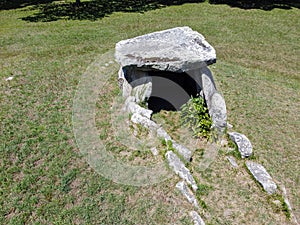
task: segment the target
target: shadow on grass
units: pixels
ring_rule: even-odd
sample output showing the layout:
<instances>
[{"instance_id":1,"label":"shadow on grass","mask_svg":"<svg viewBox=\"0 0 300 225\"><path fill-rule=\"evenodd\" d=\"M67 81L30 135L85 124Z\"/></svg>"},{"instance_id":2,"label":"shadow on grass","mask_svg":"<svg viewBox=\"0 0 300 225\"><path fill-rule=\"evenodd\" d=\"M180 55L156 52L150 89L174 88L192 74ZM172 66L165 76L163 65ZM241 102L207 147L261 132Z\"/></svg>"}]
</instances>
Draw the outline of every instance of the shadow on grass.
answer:
<instances>
[{"instance_id":1,"label":"shadow on grass","mask_svg":"<svg viewBox=\"0 0 300 225\"><path fill-rule=\"evenodd\" d=\"M34 5L50 3L56 0L0 0L0 10L8 10L12 9L23 8L28 6L32 6Z\"/></svg>"},{"instance_id":2,"label":"shadow on grass","mask_svg":"<svg viewBox=\"0 0 300 225\"><path fill-rule=\"evenodd\" d=\"M170 0L113 0L97 0L85 1L78 4L74 1L75 2L67 3L63 1L57 2L51 2L44 4L37 4L29 9L38 11L32 15L22 18L22 20L33 22L47 22L54 21L62 19L73 20L96 20L104 17L114 12L143 12L160 8L172 5L178 5L186 3L197 3L205 1L203 0L176 0L178 1Z\"/></svg>"},{"instance_id":3,"label":"shadow on grass","mask_svg":"<svg viewBox=\"0 0 300 225\"><path fill-rule=\"evenodd\" d=\"M254 9L271 10L275 8L286 9L291 9L294 7L299 9L300 7L300 0L209 0L209 3L214 4L226 4L232 7L236 7L244 9Z\"/></svg>"}]
</instances>

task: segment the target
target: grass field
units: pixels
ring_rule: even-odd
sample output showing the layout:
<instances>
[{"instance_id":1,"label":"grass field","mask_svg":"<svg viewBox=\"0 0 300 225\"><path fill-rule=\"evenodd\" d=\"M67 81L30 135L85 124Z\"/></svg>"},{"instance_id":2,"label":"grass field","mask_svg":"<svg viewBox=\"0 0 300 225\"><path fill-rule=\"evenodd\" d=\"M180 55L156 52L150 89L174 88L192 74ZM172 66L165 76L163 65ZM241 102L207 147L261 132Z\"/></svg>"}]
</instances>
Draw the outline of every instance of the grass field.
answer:
<instances>
[{"instance_id":1,"label":"grass field","mask_svg":"<svg viewBox=\"0 0 300 225\"><path fill-rule=\"evenodd\" d=\"M81 77L89 66L102 54L113 48L118 41L146 33L178 26L189 26L203 34L217 52L217 63L210 67L213 72L219 89L225 97L229 122L234 125L234 130L245 134L251 140L257 160L265 166L273 177L284 184L296 216L300 221L300 158L299 154L300 124L300 25L300 10L295 8L289 10L277 9L266 11L256 9L245 10L224 5L213 5L206 3L197 3L166 7L141 13L129 13L115 12L97 20L68 20L60 19L50 22L31 22L21 19L33 16L37 9L25 8L0 11L0 122L0 224L192 224L187 212L192 209L174 187L179 180L177 177L152 186L139 187L117 184L101 176L90 167L79 151L73 134L72 117L73 100ZM282 211L278 211L269 198L244 170L241 160L239 170L233 170L221 153L210 168L203 172L195 172L202 184L212 186L202 198L208 207L200 212L207 224L291 224ZM109 118L111 99L118 94L117 82L112 77L103 88L97 102L97 126L101 132L101 138L109 141L110 127ZM13 80L5 80L11 76Z\"/></svg>"}]
</instances>

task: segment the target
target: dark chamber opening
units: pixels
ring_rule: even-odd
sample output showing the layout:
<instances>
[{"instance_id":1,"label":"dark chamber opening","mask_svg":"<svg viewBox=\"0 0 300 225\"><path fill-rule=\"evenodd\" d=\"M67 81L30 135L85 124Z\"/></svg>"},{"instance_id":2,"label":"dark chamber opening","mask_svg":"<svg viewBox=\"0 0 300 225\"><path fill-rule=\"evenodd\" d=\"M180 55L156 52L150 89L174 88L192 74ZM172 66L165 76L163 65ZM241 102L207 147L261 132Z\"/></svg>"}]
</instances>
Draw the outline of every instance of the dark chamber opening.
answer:
<instances>
[{"instance_id":1,"label":"dark chamber opening","mask_svg":"<svg viewBox=\"0 0 300 225\"><path fill-rule=\"evenodd\" d=\"M148 101L148 108L152 110L155 114L156 113L162 110L174 111L178 111L182 105L186 103L190 98L191 96L195 97L199 93L200 87L193 78L186 73L178 73L163 71L151 71L148 73L152 78L152 93Z\"/></svg>"}]
</instances>

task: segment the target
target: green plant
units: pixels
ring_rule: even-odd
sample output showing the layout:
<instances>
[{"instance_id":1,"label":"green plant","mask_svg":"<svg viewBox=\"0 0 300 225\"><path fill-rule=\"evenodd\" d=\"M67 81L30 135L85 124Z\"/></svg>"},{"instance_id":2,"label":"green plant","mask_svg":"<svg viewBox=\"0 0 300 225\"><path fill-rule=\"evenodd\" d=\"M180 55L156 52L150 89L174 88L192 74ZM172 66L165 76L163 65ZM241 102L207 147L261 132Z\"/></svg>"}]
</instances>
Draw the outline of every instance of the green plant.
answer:
<instances>
[{"instance_id":1,"label":"green plant","mask_svg":"<svg viewBox=\"0 0 300 225\"><path fill-rule=\"evenodd\" d=\"M212 121L208 112L204 99L200 96L196 97L191 97L191 99L185 104L181 107L181 122L182 124L187 126L192 130L195 137L204 137L209 138L212 124Z\"/></svg>"}]
</instances>

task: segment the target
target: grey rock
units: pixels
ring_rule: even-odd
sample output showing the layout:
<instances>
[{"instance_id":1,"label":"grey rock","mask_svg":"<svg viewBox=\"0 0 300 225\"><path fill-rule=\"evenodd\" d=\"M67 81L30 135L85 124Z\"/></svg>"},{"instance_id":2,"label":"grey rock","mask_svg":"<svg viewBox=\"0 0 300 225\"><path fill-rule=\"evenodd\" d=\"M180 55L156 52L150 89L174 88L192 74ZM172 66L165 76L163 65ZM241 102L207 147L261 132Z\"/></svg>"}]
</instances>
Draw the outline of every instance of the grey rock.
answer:
<instances>
[{"instance_id":1,"label":"grey rock","mask_svg":"<svg viewBox=\"0 0 300 225\"><path fill-rule=\"evenodd\" d=\"M193 193L188 187L185 183L184 181L181 181L176 184L176 188L185 196L189 203L190 202L195 208L199 209L199 205L197 200L194 194Z\"/></svg>"},{"instance_id":2,"label":"grey rock","mask_svg":"<svg viewBox=\"0 0 300 225\"><path fill-rule=\"evenodd\" d=\"M166 141L173 140L171 138L167 133L162 127L159 127L156 132L157 132L157 137L162 138Z\"/></svg>"},{"instance_id":3,"label":"grey rock","mask_svg":"<svg viewBox=\"0 0 300 225\"><path fill-rule=\"evenodd\" d=\"M227 117L226 106L224 98L218 92L215 85L212 73L209 69L205 67L201 69L202 75L202 84L203 94L213 123L213 128L217 128L218 134L218 136L222 136L224 132L227 125L226 121Z\"/></svg>"},{"instance_id":4,"label":"grey rock","mask_svg":"<svg viewBox=\"0 0 300 225\"><path fill-rule=\"evenodd\" d=\"M190 214L191 218L192 217L194 224L195 225L205 225L205 223L198 213L195 211L191 211Z\"/></svg>"},{"instance_id":5,"label":"grey rock","mask_svg":"<svg viewBox=\"0 0 300 225\"><path fill-rule=\"evenodd\" d=\"M190 161L192 156L192 152L187 148L184 146L179 144L172 140L172 145L173 147L177 152L179 154L188 162Z\"/></svg>"},{"instance_id":6,"label":"grey rock","mask_svg":"<svg viewBox=\"0 0 300 225\"><path fill-rule=\"evenodd\" d=\"M118 82L119 86L122 91L122 93L123 97L127 97L130 96L132 90L132 86L129 84L124 75L124 71L121 67L118 73Z\"/></svg>"},{"instance_id":7,"label":"grey rock","mask_svg":"<svg viewBox=\"0 0 300 225\"><path fill-rule=\"evenodd\" d=\"M124 77L129 84L132 88L131 96L135 96L136 100L137 103L142 102L147 100L151 96L152 90L152 77L148 75L148 72L140 70L136 68L132 67L128 68L123 68Z\"/></svg>"},{"instance_id":8,"label":"grey rock","mask_svg":"<svg viewBox=\"0 0 300 225\"><path fill-rule=\"evenodd\" d=\"M211 99L214 94L217 93L217 92L212 75L209 69L207 68L203 68L202 71L202 86L204 97L206 101L208 109L212 108L211 107Z\"/></svg>"},{"instance_id":9,"label":"grey rock","mask_svg":"<svg viewBox=\"0 0 300 225\"><path fill-rule=\"evenodd\" d=\"M238 149L240 153L242 158L244 158L248 157L252 155L252 145L250 141L245 135L235 132L231 132L229 133L230 139L236 143L238 147Z\"/></svg>"},{"instance_id":10,"label":"grey rock","mask_svg":"<svg viewBox=\"0 0 300 225\"><path fill-rule=\"evenodd\" d=\"M189 184L192 186L193 191L196 191L198 188L196 183L193 177L190 172L185 166L184 164L174 152L170 151L168 151L165 155L167 160L170 167L177 175L183 179Z\"/></svg>"},{"instance_id":11,"label":"grey rock","mask_svg":"<svg viewBox=\"0 0 300 225\"><path fill-rule=\"evenodd\" d=\"M229 161L232 166L232 167L237 168L238 166L238 165L234 157L232 156L228 156L226 157L228 161Z\"/></svg>"},{"instance_id":12,"label":"grey rock","mask_svg":"<svg viewBox=\"0 0 300 225\"><path fill-rule=\"evenodd\" d=\"M227 117L226 112L226 106L224 98L218 93L214 93L212 96L211 101L211 105L209 109L210 114L212 119L213 125L213 127L215 127L221 130L225 129L227 124L226 121Z\"/></svg>"},{"instance_id":13,"label":"grey rock","mask_svg":"<svg viewBox=\"0 0 300 225\"><path fill-rule=\"evenodd\" d=\"M145 102L150 98L152 91L152 82L148 82L146 81L145 83L137 86L132 89L132 96L134 96L136 100L137 103L144 102Z\"/></svg>"},{"instance_id":14,"label":"grey rock","mask_svg":"<svg viewBox=\"0 0 300 225\"><path fill-rule=\"evenodd\" d=\"M152 110L147 109L140 106L134 102L130 101L126 101L128 102L125 102L125 106L128 112L132 113L132 114L136 113L149 119L150 119L153 112Z\"/></svg>"},{"instance_id":15,"label":"grey rock","mask_svg":"<svg viewBox=\"0 0 300 225\"><path fill-rule=\"evenodd\" d=\"M155 122L151 120L146 117L143 116L138 113L133 113L132 118L131 116L131 121L136 124L139 124L148 129L152 131L157 130L159 127Z\"/></svg>"},{"instance_id":16,"label":"grey rock","mask_svg":"<svg viewBox=\"0 0 300 225\"><path fill-rule=\"evenodd\" d=\"M147 69L151 69L175 72L183 72L199 68L215 63L216 59L216 54L214 49L205 39L202 35L188 27L177 27L170 29L151 33L130 39L121 41L116 44L115 58L118 63L123 67L133 66Z\"/></svg>"},{"instance_id":17,"label":"grey rock","mask_svg":"<svg viewBox=\"0 0 300 225\"><path fill-rule=\"evenodd\" d=\"M265 191L269 194L273 194L275 193L277 189L277 185L276 184L273 180L272 178L263 166L257 163L250 161L246 161L246 165L248 169L254 177L263 187Z\"/></svg>"}]
</instances>

